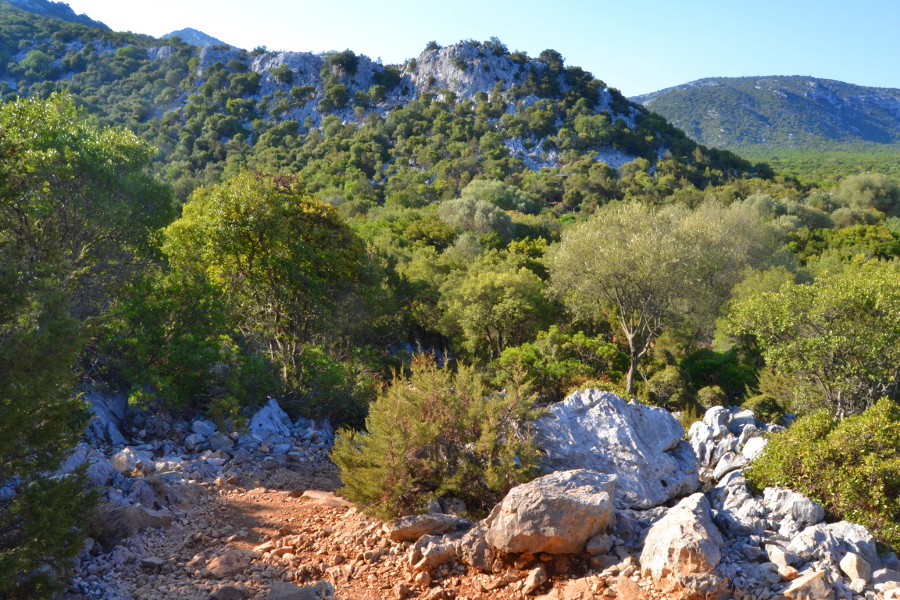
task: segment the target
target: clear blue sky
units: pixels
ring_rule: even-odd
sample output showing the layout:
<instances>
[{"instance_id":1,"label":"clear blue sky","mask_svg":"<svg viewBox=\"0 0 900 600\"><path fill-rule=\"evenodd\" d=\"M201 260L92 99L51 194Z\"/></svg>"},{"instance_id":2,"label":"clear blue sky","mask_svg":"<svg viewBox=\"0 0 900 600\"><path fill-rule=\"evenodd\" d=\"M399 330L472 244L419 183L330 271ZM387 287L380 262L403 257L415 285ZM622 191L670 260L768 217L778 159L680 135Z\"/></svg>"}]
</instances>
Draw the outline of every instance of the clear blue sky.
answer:
<instances>
[{"instance_id":1,"label":"clear blue sky","mask_svg":"<svg viewBox=\"0 0 900 600\"><path fill-rule=\"evenodd\" d=\"M73 10L104 22L114 29L158 36L190 26L233 45L249 49L262 45L274 50L321 51L349 49L393 64L418 55L430 39L446 46L462 39L485 40L495 35L512 50L523 50L533 57L549 47L563 54L568 64L580 66L627 95L635 95L710 76L809 75L864 85L900 88L900 0L759 0L738 2L726 0L516 0L451 0L439 3L420 0L124 0L68 0Z\"/></svg>"}]
</instances>

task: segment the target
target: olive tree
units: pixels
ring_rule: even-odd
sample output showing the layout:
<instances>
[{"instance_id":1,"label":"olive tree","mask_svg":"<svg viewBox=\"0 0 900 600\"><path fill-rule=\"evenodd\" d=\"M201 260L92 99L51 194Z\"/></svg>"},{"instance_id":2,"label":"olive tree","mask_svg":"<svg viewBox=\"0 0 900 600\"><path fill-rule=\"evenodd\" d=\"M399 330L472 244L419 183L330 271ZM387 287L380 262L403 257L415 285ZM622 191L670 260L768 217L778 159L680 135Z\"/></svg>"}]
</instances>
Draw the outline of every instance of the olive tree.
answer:
<instances>
[{"instance_id":1,"label":"olive tree","mask_svg":"<svg viewBox=\"0 0 900 600\"><path fill-rule=\"evenodd\" d=\"M724 208L716 204L709 204L694 212L682 207L670 206L657 209L640 203L606 205L589 220L565 232L561 243L552 248L548 255L552 286L574 314L588 321L611 320L617 324L627 342L630 358L625 390L632 394L640 362L662 330L679 323L693 324L700 335L711 337L717 313L745 267L765 265L775 258L779 240L772 230L752 213L739 206Z\"/></svg>"}]
</instances>

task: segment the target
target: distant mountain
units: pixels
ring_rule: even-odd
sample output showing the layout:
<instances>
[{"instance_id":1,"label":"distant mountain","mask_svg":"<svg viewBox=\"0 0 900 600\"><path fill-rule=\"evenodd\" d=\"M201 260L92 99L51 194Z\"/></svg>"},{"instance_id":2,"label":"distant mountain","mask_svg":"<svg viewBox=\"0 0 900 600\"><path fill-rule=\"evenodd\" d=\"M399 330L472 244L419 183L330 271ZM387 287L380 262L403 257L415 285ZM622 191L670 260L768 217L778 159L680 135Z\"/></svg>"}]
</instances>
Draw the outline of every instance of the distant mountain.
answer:
<instances>
[{"instance_id":1,"label":"distant mountain","mask_svg":"<svg viewBox=\"0 0 900 600\"><path fill-rule=\"evenodd\" d=\"M86 14L77 15L67 3L47 0L6 0L11 4L19 8L39 15L58 18L64 21L86 25L106 29L110 29L104 23L91 19Z\"/></svg>"},{"instance_id":2,"label":"distant mountain","mask_svg":"<svg viewBox=\"0 0 900 600\"><path fill-rule=\"evenodd\" d=\"M191 28L185 28L162 36L163 39L177 36L184 42L197 47L230 46L230 45L201 31Z\"/></svg>"},{"instance_id":3,"label":"distant mountain","mask_svg":"<svg viewBox=\"0 0 900 600\"><path fill-rule=\"evenodd\" d=\"M732 149L759 147L777 148L824 149L840 144L900 144L900 89L866 87L836 81L803 76L768 76L770 77L708 78L636 97L632 99L664 117L697 141L708 146Z\"/></svg>"}]
</instances>

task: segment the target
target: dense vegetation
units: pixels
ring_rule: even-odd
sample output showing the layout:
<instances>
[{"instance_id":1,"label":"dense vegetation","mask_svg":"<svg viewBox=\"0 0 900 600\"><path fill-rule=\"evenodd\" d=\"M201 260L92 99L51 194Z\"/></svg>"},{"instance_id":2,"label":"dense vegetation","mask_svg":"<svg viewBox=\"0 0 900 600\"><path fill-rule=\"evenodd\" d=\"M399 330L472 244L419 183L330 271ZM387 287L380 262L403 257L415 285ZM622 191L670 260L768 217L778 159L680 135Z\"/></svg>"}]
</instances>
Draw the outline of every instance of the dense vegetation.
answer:
<instances>
[{"instance_id":1,"label":"dense vegetation","mask_svg":"<svg viewBox=\"0 0 900 600\"><path fill-rule=\"evenodd\" d=\"M21 101L0 106L0 309L0 471L3 485L14 485L16 495L0 499L0 592L6 597L39 597L53 590L66 558L78 553L85 524L84 514L94 496L85 490L82 472L48 477L81 434L86 414L74 391L76 362L92 335L95 323L108 307L117 286L136 270L147 256L149 240L155 230L170 219L170 198L165 188L144 173L153 150L127 131L96 128L79 119L69 99L53 98L45 102Z\"/></svg>"},{"instance_id":2,"label":"dense vegetation","mask_svg":"<svg viewBox=\"0 0 900 600\"><path fill-rule=\"evenodd\" d=\"M91 497L81 494L80 474L45 479L78 434L83 413L74 393L88 384L127 392L135 410L204 411L220 421L237 422L266 397L277 397L287 410L366 430L369 435L345 432L335 451L350 496L382 515L417 509L438 496L462 497L473 512L483 511L512 484L531 476L530 441L522 425L539 405L590 384L693 415L710 405L748 402L776 420L783 410L851 416L898 400L896 302L900 247L900 186L888 175L865 173L820 186L781 176L729 153L700 147L657 116L640 110L550 49L534 60L493 40L441 49L432 43L422 59L451 61L461 73L486 73L500 63L516 74L477 94L413 85L418 65L380 66L349 51L305 59L301 69L276 52L194 47L39 17L0 3L2 69L0 259L0 437L15 442L0 448L0 489L16 492L0 501L0 590L26 596L58 572L77 546L77 516ZM27 533L56 513L56 545L37 555ZM434 361L409 356L423 349Z\"/></svg>"},{"instance_id":3,"label":"dense vegetation","mask_svg":"<svg viewBox=\"0 0 900 600\"><path fill-rule=\"evenodd\" d=\"M749 480L759 488L775 485L795 488L822 504L830 516L865 525L881 543L894 548L900 547L900 437L896 434L900 423L900 406L884 398L861 414L839 421L827 412L818 412L802 417L788 429L771 437L764 453L754 464L748 475Z\"/></svg>"}]
</instances>

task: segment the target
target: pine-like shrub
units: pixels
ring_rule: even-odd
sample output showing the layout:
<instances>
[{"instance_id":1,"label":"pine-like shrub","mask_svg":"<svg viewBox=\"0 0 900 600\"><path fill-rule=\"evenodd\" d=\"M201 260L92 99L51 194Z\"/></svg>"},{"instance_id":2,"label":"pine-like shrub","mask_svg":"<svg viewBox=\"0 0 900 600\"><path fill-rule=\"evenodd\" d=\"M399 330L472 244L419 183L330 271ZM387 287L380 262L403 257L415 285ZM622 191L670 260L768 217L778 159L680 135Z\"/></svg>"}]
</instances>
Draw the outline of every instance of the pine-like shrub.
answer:
<instances>
[{"instance_id":1,"label":"pine-like shrub","mask_svg":"<svg viewBox=\"0 0 900 600\"><path fill-rule=\"evenodd\" d=\"M900 406L888 399L882 399L864 413L838 421L825 410L802 417L788 429L770 436L764 452L754 463L748 474L748 479L754 487L779 486L796 489L823 505L830 516L865 525L879 542L894 549L900 549L900 434Z\"/></svg>"},{"instance_id":2,"label":"pine-like shrub","mask_svg":"<svg viewBox=\"0 0 900 600\"><path fill-rule=\"evenodd\" d=\"M508 383L504 393L490 393L473 368L461 366L455 372L437 366L432 358L418 356L413 361L409 380L397 375L388 388L371 404L364 433L341 429L331 456L341 471L342 493L363 509L385 518L420 512L428 501L440 497L455 497L463 500L471 514L482 514L500 500L512 486L529 480L536 475L537 454L527 423L538 415L523 384L515 381Z\"/></svg>"}]
</instances>

